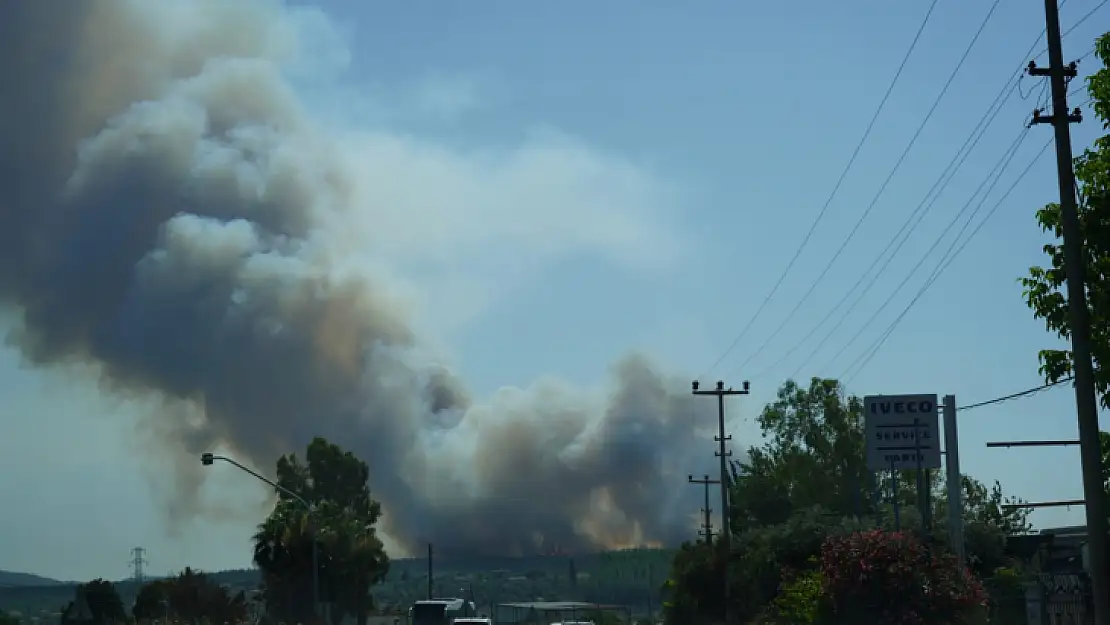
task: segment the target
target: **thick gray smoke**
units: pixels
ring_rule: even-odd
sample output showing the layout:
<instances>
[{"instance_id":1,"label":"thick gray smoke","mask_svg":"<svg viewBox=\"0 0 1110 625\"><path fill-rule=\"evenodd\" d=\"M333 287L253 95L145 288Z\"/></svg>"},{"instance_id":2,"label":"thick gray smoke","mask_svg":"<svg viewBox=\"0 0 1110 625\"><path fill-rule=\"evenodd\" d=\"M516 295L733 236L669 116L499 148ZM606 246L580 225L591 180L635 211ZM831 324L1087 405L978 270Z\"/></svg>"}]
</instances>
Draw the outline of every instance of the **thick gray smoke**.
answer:
<instances>
[{"instance_id":1,"label":"thick gray smoke","mask_svg":"<svg viewBox=\"0 0 1110 625\"><path fill-rule=\"evenodd\" d=\"M192 408L152 414L154 429L194 464L198 453L222 443L265 471L280 454L301 449L316 434L351 448L372 465L372 487L389 515L385 532L404 545L432 537L443 551L503 554L681 540L688 537L699 494L683 483L687 472L704 467L712 446L693 427L714 422L692 413L714 407L691 401L686 381L664 379L640 358L629 358L614 367L614 391L606 401L546 382L525 390L504 390L485 402L472 402L456 375L430 362L405 317L371 278L340 270L321 227L360 207L346 164L329 150L327 136L316 131L281 74L281 64L298 54L284 8L274 2L222 0L5 0L0 33L0 303L23 316L8 339L35 365L95 364L107 389L126 396L159 397L171 406Z\"/></svg>"}]
</instances>

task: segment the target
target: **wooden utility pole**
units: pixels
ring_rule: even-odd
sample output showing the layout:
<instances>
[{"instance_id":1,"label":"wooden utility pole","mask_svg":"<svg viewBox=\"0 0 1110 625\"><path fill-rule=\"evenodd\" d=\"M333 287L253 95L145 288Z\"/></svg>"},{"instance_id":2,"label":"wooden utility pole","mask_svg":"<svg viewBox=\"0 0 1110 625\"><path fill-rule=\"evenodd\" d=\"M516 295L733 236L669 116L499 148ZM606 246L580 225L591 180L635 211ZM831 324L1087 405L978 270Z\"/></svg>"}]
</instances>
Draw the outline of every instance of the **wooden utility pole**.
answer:
<instances>
[{"instance_id":1,"label":"wooden utility pole","mask_svg":"<svg viewBox=\"0 0 1110 625\"><path fill-rule=\"evenodd\" d=\"M1080 122L1082 118L1079 109L1069 112L1067 100L1067 81L1077 75L1075 63L1064 65L1057 0L1045 0L1046 28L1049 67L1043 69L1030 62L1029 73L1034 76L1049 76L1052 97L1052 114L1048 117L1035 113L1032 123L1050 123L1054 127L1065 272L1067 287L1068 313L1082 468L1091 582L1096 625L1110 625L1110 581L1107 566L1107 509L1103 487L1097 401L1095 389L1091 345L1090 317L1085 288L1085 259L1083 234L1078 213L1070 132L1070 124Z\"/></svg>"},{"instance_id":2,"label":"wooden utility pole","mask_svg":"<svg viewBox=\"0 0 1110 625\"><path fill-rule=\"evenodd\" d=\"M692 384L692 394L697 395L705 395L716 396L718 401L718 434L714 440L719 443L719 450L714 452L720 462L720 473L719 480L721 496L721 508L722 520L720 533L725 565L723 571L723 597L725 608L725 625L733 625L728 566L728 562L731 556L731 532L729 516L728 491L729 480L728 473L728 458L732 452L726 449L726 443L731 440L731 436L725 434L725 419L724 398L728 396L749 394L750 383L744 380L741 391L730 387L726 389L723 381L718 381L713 390L699 390L700 382L695 380Z\"/></svg>"},{"instance_id":3,"label":"wooden utility pole","mask_svg":"<svg viewBox=\"0 0 1110 625\"><path fill-rule=\"evenodd\" d=\"M710 485L716 485L721 481L712 479L706 474L703 479L694 479L692 475L688 475L688 481L691 484L696 484L704 486L704 507L702 508L703 518L703 522L702 529L698 532L700 536L704 536L707 545L712 544L712 538L713 534L710 501Z\"/></svg>"}]
</instances>

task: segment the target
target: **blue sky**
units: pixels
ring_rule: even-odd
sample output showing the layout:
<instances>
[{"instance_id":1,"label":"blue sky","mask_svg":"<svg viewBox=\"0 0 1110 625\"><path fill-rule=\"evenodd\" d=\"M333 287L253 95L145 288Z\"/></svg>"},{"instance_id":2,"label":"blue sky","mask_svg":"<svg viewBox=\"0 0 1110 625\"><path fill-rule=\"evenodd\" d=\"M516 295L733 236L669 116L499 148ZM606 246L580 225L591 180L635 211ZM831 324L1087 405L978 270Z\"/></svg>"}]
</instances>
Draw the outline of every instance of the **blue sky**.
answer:
<instances>
[{"instance_id":1,"label":"blue sky","mask_svg":"<svg viewBox=\"0 0 1110 625\"><path fill-rule=\"evenodd\" d=\"M633 349L651 355L666 370L689 378L705 372L737 335L772 287L830 192L928 7L928 2L663 2L658 0L542 3L501 0L386 3L332 0L294 6L301 24L314 25L305 41L311 68L298 81L305 104L336 129L355 127L379 137L365 158L390 165L381 175L379 197L395 206L383 228L379 260L408 284L422 331L451 357L477 397L553 374L585 387L604 385L610 364ZM1008 78L1044 22L1039 0L1003 1L920 138L856 236L782 332L755 354L821 273L874 195L931 105L991 3L942 0L863 151L806 250L760 319L707 379L752 380L753 394L730 405L736 442L757 443L754 417L788 374L840 376L904 307L927 275L922 269L839 359L829 360L887 298L965 203L1023 127L1040 86L1027 78L998 118L879 282L815 359L804 358L823 331L776 366L770 367L830 312L925 195ZM0 351L0 409L6 424L0 444L5 530L0 538L0 567L69 579L125 577L130 547L147 547L151 573L168 572L189 565L211 570L248 565L246 542L258 517L244 512L168 528L151 492L150 460L136 431L144 404L102 394L93 382L23 368L15 351ZM963 405L1038 385L1036 350L1057 344L1023 305L1018 278L1042 257L1033 212L1056 194L1054 160L1046 153L848 387L857 394L952 393ZM987 450L985 441L1075 437L1074 396L1063 387L966 413L960 427L963 471L1031 501L1081 497L1077 449ZM1052 134L1044 125L1032 129L981 212L979 220ZM228 503L262 501L266 494L239 474L215 473L207 487ZM1088 52L1106 17L1097 14L1064 40L1067 58ZM1032 517L1041 526L1082 522L1082 510L1049 509ZM1069 0L1061 12L1065 29L1097 5L1096 0ZM1092 119L1073 129L1076 148L1089 144L1100 128Z\"/></svg>"}]
</instances>

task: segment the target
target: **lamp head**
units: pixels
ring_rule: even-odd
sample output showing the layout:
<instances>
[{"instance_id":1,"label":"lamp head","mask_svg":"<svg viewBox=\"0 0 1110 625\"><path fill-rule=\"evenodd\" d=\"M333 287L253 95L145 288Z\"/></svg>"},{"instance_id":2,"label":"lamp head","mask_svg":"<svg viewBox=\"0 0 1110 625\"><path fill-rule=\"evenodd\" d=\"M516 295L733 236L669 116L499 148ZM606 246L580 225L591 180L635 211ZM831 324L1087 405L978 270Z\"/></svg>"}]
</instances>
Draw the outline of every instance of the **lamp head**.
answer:
<instances>
[{"instance_id":1,"label":"lamp head","mask_svg":"<svg viewBox=\"0 0 1110 625\"><path fill-rule=\"evenodd\" d=\"M211 453L203 453L201 457L203 467L204 466L211 466L214 461L214 455Z\"/></svg>"},{"instance_id":2,"label":"lamp head","mask_svg":"<svg viewBox=\"0 0 1110 625\"><path fill-rule=\"evenodd\" d=\"M695 391L695 392L699 390L700 383L696 380L695 379L692 383L692 390Z\"/></svg>"}]
</instances>

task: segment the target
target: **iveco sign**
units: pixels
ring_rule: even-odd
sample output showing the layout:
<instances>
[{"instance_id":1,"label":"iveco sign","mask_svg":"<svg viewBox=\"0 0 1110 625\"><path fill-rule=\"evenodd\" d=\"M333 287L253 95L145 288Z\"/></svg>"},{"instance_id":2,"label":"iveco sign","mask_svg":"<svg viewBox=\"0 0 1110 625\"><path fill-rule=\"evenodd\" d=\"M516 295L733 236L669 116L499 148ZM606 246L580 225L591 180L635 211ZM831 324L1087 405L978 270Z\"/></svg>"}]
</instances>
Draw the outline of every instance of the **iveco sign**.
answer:
<instances>
[{"instance_id":1,"label":"iveco sign","mask_svg":"<svg viewBox=\"0 0 1110 625\"><path fill-rule=\"evenodd\" d=\"M941 462L937 401L936 394L890 395L868 396L864 398L865 424L868 468L874 470L939 469Z\"/></svg>"}]
</instances>

